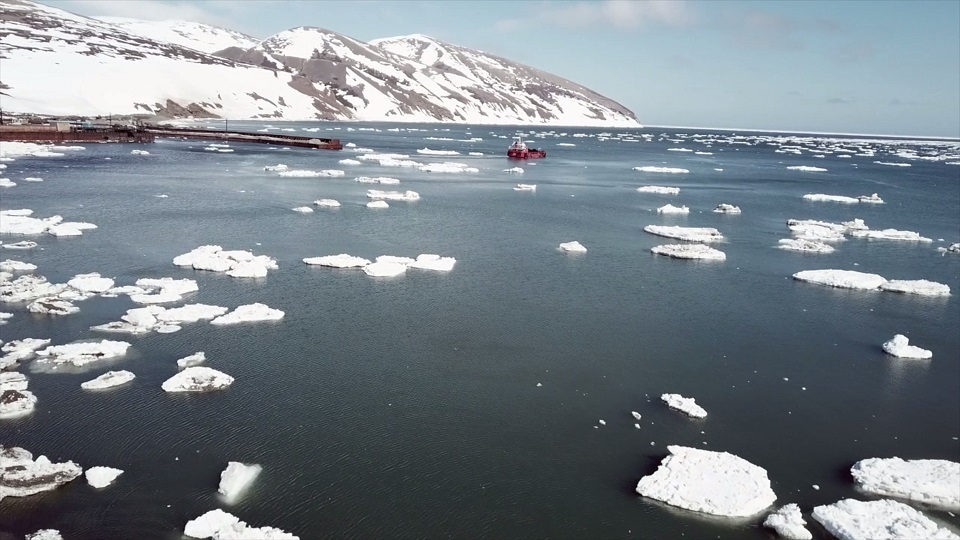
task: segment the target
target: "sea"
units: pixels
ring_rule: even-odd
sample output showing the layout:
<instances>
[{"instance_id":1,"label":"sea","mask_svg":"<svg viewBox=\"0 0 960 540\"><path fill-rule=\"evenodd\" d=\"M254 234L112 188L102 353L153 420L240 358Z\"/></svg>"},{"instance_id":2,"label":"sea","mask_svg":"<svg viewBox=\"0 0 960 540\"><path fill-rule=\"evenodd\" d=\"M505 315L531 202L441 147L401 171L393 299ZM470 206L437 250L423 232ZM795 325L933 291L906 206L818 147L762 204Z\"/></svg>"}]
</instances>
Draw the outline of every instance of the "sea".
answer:
<instances>
[{"instance_id":1,"label":"sea","mask_svg":"<svg viewBox=\"0 0 960 540\"><path fill-rule=\"evenodd\" d=\"M30 262L53 283L95 271L124 286L146 277L191 278L200 286L183 301L229 307L260 302L285 313L283 320L222 326L197 321L172 334L105 334L89 327L117 320L136 305L126 296L78 301L79 313L63 316L31 314L24 304L0 304L13 317L0 327L1 339L50 338L53 345L106 338L132 343L127 355L75 369L46 370L29 361L20 367L38 401L33 414L0 421L0 443L85 467L108 466L124 470L111 487L93 489L82 477L50 492L0 501L0 538L17 538L42 528L58 528L66 539L180 539L186 522L219 507L253 526L273 526L307 539L335 538L644 539L772 539L777 533L761 526L767 513L789 502L798 504L815 539L831 537L810 515L814 507L848 499L880 499L856 488L849 467L866 457L960 460L960 254L937 251L960 240L960 142L673 128L609 129L359 123L230 122L229 129L336 138L348 146L339 152L238 142L215 148L200 140L159 139L152 145L86 144L57 156L19 156L0 174L18 185L0 190L0 210L33 209L33 215L97 224L79 237L1 235L4 244L31 238L40 244L30 251L0 250L0 258ZM673 445L731 453L765 469L777 498L775 506L751 518L721 518L674 507L636 494L636 482L655 471ZM839 222L857 218L873 229L913 230L931 241L846 238L829 254L779 250L789 218ZM793 273L822 269L856 270L894 279L935 281L950 286L949 297L840 289L794 280ZM305 264L302 259L344 253L361 257L437 255L457 258L449 273L410 269L393 279ZM205 244L271 256L279 266L263 278L245 279L173 265L173 258ZM643 231L648 224L717 228L724 261L680 260L650 253L655 246L680 242ZM167 394L160 385L178 372L176 360L197 352L236 381L223 392ZM229 461L260 464L264 470L239 500L230 505L216 493L220 475ZM448 173L381 165L370 153L400 154L420 163L460 162L475 171ZM101 393L81 390L80 383L119 368L136 373L133 382ZM934 355L927 361L887 355L880 346L898 333ZM508 161L505 149L517 133L549 154L542 160ZM368 188L418 192L418 201L391 201L388 209L366 208ZM709 416L693 419L660 401L667 392L694 398ZM263 168L280 164L292 170L343 170L343 177L284 177ZM856 197L877 193L885 204L805 201L810 193ZM926 516L959 531L957 514L917 505ZM359 176L397 178L399 186L357 183ZM676 195L637 192L648 184L680 188ZM689 214L659 214L665 204L689 207ZM721 202L741 207L742 214L714 213ZM579 241L586 253L563 252L558 245ZM684 169L686 173L643 172L633 167ZM339 209L313 206L321 198L338 199ZM537 185L535 191L516 191L518 183ZM211 132L225 128L223 121L206 123Z\"/></svg>"}]
</instances>

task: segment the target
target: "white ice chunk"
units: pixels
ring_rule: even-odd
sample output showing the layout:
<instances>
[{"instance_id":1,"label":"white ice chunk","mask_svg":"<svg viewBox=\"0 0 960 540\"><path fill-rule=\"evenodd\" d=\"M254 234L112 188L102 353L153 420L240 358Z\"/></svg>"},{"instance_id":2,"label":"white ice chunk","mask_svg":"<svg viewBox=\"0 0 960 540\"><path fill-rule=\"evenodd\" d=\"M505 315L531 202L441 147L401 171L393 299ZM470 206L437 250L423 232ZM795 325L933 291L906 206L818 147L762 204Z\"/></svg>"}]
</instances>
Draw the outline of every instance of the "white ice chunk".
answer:
<instances>
[{"instance_id":1,"label":"white ice chunk","mask_svg":"<svg viewBox=\"0 0 960 540\"><path fill-rule=\"evenodd\" d=\"M857 198L845 196L822 194L805 194L802 199L817 202L833 202L849 204L853 204L861 202Z\"/></svg>"},{"instance_id":2,"label":"white ice chunk","mask_svg":"<svg viewBox=\"0 0 960 540\"><path fill-rule=\"evenodd\" d=\"M224 495L228 504L233 504L255 479L261 471L262 467L256 464L248 465L238 462L231 461L226 468L221 474L218 490L220 494Z\"/></svg>"},{"instance_id":3,"label":"white ice chunk","mask_svg":"<svg viewBox=\"0 0 960 540\"><path fill-rule=\"evenodd\" d=\"M389 204L385 201L381 200L377 200L366 203L366 207L374 209L382 209L389 208Z\"/></svg>"},{"instance_id":4,"label":"white ice chunk","mask_svg":"<svg viewBox=\"0 0 960 540\"><path fill-rule=\"evenodd\" d=\"M121 341L102 340L91 342L80 342L55 346L51 346L35 352L41 358L37 361L57 364L72 364L76 366L82 366L100 360L118 357L124 355L132 344Z\"/></svg>"},{"instance_id":5,"label":"white ice chunk","mask_svg":"<svg viewBox=\"0 0 960 540\"><path fill-rule=\"evenodd\" d=\"M679 194L680 188L676 187L654 186L643 186L636 189L636 191L644 193L649 193L664 194L675 195Z\"/></svg>"},{"instance_id":6,"label":"white ice chunk","mask_svg":"<svg viewBox=\"0 0 960 540\"><path fill-rule=\"evenodd\" d=\"M850 231L851 236L863 238L897 240L926 242L932 242L932 239L920 235L919 233L911 231L902 231L894 229L886 229L882 230L854 230Z\"/></svg>"},{"instance_id":7,"label":"white ice chunk","mask_svg":"<svg viewBox=\"0 0 960 540\"><path fill-rule=\"evenodd\" d=\"M30 534L26 535L25 540L64 540L62 536L58 530L54 529L42 529Z\"/></svg>"},{"instance_id":8,"label":"white ice chunk","mask_svg":"<svg viewBox=\"0 0 960 540\"><path fill-rule=\"evenodd\" d=\"M4 261L0 262L0 271L9 272L28 272L38 269L35 264L9 259Z\"/></svg>"},{"instance_id":9,"label":"white ice chunk","mask_svg":"<svg viewBox=\"0 0 960 540\"><path fill-rule=\"evenodd\" d=\"M790 540L812 540L812 534L803 526L807 523L803 518L798 504L787 504L775 512L767 517L763 524L766 527L773 528L781 536Z\"/></svg>"},{"instance_id":10,"label":"white ice chunk","mask_svg":"<svg viewBox=\"0 0 960 540\"><path fill-rule=\"evenodd\" d=\"M218 325L226 325L261 321L278 320L283 318L284 312L261 303L253 303L255 304L242 305L238 307L233 311L229 313L211 320L209 324Z\"/></svg>"},{"instance_id":11,"label":"white ice chunk","mask_svg":"<svg viewBox=\"0 0 960 540\"><path fill-rule=\"evenodd\" d=\"M419 149L417 151L418 154L431 155L457 155L461 154L457 151L451 150L434 150L427 148Z\"/></svg>"},{"instance_id":12,"label":"white ice chunk","mask_svg":"<svg viewBox=\"0 0 960 540\"><path fill-rule=\"evenodd\" d=\"M165 381L161 386L164 391L171 392L200 392L225 389L234 382L234 378L219 371L214 369L202 366L196 366L187 368Z\"/></svg>"},{"instance_id":13,"label":"white ice chunk","mask_svg":"<svg viewBox=\"0 0 960 540\"><path fill-rule=\"evenodd\" d=\"M416 201L420 199L420 196L417 192L411 191L400 192L396 191L368 190L366 196L371 199L382 200L411 201Z\"/></svg>"},{"instance_id":14,"label":"white ice chunk","mask_svg":"<svg viewBox=\"0 0 960 540\"><path fill-rule=\"evenodd\" d=\"M793 278L797 280L834 287L867 290L875 290L888 281L880 275L847 270L823 269L825 270L811 270L798 272L793 274Z\"/></svg>"},{"instance_id":15,"label":"white ice chunk","mask_svg":"<svg viewBox=\"0 0 960 540\"><path fill-rule=\"evenodd\" d=\"M121 370L119 371L110 371L94 379L81 384L81 388L88 390L101 390L121 385L133 380L135 376L132 372Z\"/></svg>"},{"instance_id":16,"label":"white ice chunk","mask_svg":"<svg viewBox=\"0 0 960 540\"><path fill-rule=\"evenodd\" d=\"M267 526L261 527L252 527L241 521L237 524L221 529L213 536L213 540L299 540L298 536L292 534L276 528Z\"/></svg>"},{"instance_id":17,"label":"white ice chunk","mask_svg":"<svg viewBox=\"0 0 960 540\"><path fill-rule=\"evenodd\" d=\"M523 184L521 183L516 185L513 189L515 191L520 191L531 192L536 191L538 185L532 184Z\"/></svg>"},{"instance_id":18,"label":"white ice chunk","mask_svg":"<svg viewBox=\"0 0 960 540\"><path fill-rule=\"evenodd\" d=\"M73 480L82 474L82 468L73 462L53 463L45 456L40 456L34 460L31 453L19 447L11 447L5 448L0 445L0 500L7 496L22 497L51 490Z\"/></svg>"},{"instance_id":19,"label":"white ice chunk","mask_svg":"<svg viewBox=\"0 0 960 540\"><path fill-rule=\"evenodd\" d=\"M799 238L795 239L780 239L778 247L781 249L804 252L825 253L831 253L835 250L833 247L820 241Z\"/></svg>"},{"instance_id":20,"label":"white ice chunk","mask_svg":"<svg viewBox=\"0 0 960 540\"><path fill-rule=\"evenodd\" d=\"M361 176L354 179L359 183L375 184L394 185L399 184L400 180L396 178L388 177L373 177Z\"/></svg>"},{"instance_id":21,"label":"white ice chunk","mask_svg":"<svg viewBox=\"0 0 960 540\"><path fill-rule=\"evenodd\" d=\"M311 207L305 206L299 206L301 207L296 207L292 209L294 212L303 213L313 213L314 211Z\"/></svg>"},{"instance_id":22,"label":"white ice chunk","mask_svg":"<svg viewBox=\"0 0 960 540\"><path fill-rule=\"evenodd\" d=\"M926 296L950 296L950 289L948 285L926 280L890 280L880 286L881 289L885 291Z\"/></svg>"},{"instance_id":23,"label":"white ice chunk","mask_svg":"<svg viewBox=\"0 0 960 540\"><path fill-rule=\"evenodd\" d=\"M668 245L661 245L651 248L651 252L655 254L668 256L673 258L686 259L717 260L725 260L726 256L724 252L718 250L702 244L672 244Z\"/></svg>"},{"instance_id":24,"label":"white ice chunk","mask_svg":"<svg viewBox=\"0 0 960 540\"><path fill-rule=\"evenodd\" d=\"M0 391L0 419L17 417L28 414L34 409L37 399L33 393L27 390L17 390L9 389ZM0 499L2 499L2 486L0 486Z\"/></svg>"},{"instance_id":25,"label":"white ice chunk","mask_svg":"<svg viewBox=\"0 0 960 540\"><path fill-rule=\"evenodd\" d=\"M65 284L55 284L49 283L45 277L26 274L12 281L4 280L0 282L0 302L11 302L11 303L28 301L33 299L51 296L56 296L64 292L69 287Z\"/></svg>"},{"instance_id":26,"label":"white ice chunk","mask_svg":"<svg viewBox=\"0 0 960 540\"><path fill-rule=\"evenodd\" d=\"M901 358L924 359L932 358L932 352L915 346L909 345L909 339L905 336L901 334L897 334L893 338L882 345L882 349L889 354Z\"/></svg>"},{"instance_id":27,"label":"white ice chunk","mask_svg":"<svg viewBox=\"0 0 960 540\"><path fill-rule=\"evenodd\" d=\"M654 173L673 174L685 174L689 173L689 169L671 167L651 166L638 166L631 169L642 172ZM654 187L653 185L648 187Z\"/></svg>"},{"instance_id":28,"label":"white ice chunk","mask_svg":"<svg viewBox=\"0 0 960 540\"><path fill-rule=\"evenodd\" d=\"M569 252L585 253L587 250L582 244L577 241L571 241L569 242L562 243L559 245L559 249Z\"/></svg>"},{"instance_id":29,"label":"white ice chunk","mask_svg":"<svg viewBox=\"0 0 960 540\"><path fill-rule=\"evenodd\" d=\"M34 313L54 315L67 315L79 312L79 308L69 301L60 299L53 297L46 297L35 300L27 306L28 311Z\"/></svg>"},{"instance_id":30,"label":"white ice chunk","mask_svg":"<svg viewBox=\"0 0 960 540\"><path fill-rule=\"evenodd\" d=\"M874 193L870 195L864 195L857 197L860 203L865 203L880 204L884 204L883 199L879 197L877 193Z\"/></svg>"},{"instance_id":31,"label":"white ice chunk","mask_svg":"<svg viewBox=\"0 0 960 540\"><path fill-rule=\"evenodd\" d=\"M725 203L721 203L712 211L716 213L737 214L741 214L741 209L737 206Z\"/></svg>"},{"instance_id":32,"label":"white ice chunk","mask_svg":"<svg viewBox=\"0 0 960 540\"><path fill-rule=\"evenodd\" d=\"M202 363L206 360L205 353L201 351L177 360L177 364L180 369L189 367L196 366Z\"/></svg>"},{"instance_id":33,"label":"white ice chunk","mask_svg":"<svg viewBox=\"0 0 960 540\"><path fill-rule=\"evenodd\" d=\"M218 306L199 304L190 304L175 308L167 309L155 315L158 322L174 324L195 322L199 320L212 319L221 315L227 312L229 308Z\"/></svg>"},{"instance_id":34,"label":"white ice chunk","mask_svg":"<svg viewBox=\"0 0 960 540\"><path fill-rule=\"evenodd\" d=\"M109 486L124 471L115 468L100 466L88 468L84 473L89 485L95 488L103 488Z\"/></svg>"},{"instance_id":35,"label":"white ice chunk","mask_svg":"<svg viewBox=\"0 0 960 540\"><path fill-rule=\"evenodd\" d=\"M954 243L946 248L942 247L938 247L937 250L938 251L945 255L947 253L953 253L960 254L960 243Z\"/></svg>"},{"instance_id":36,"label":"white ice chunk","mask_svg":"<svg viewBox=\"0 0 960 540\"><path fill-rule=\"evenodd\" d=\"M787 169L790 170L794 170L806 172L824 172L828 170L820 167L808 166L788 166Z\"/></svg>"},{"instance_id":37,"label":"white ice chunk","mask_svg":"<svg viewBox=\"0 0 960 540\"><path fill-rule=\"evenodd\" d=\"M505 169L501 172L504 172L514 174L522 174L525 172L523 168L519 167L513 167L511 168Z\"/></svg>"},{"instance_id":38,"label":"white ice chunk","mask_svg":"<svg viewBox=\"0 0 960 540\"><path fill-rule=\"evenodd\" d=\"M234 264L230 270L226 272L227 275L236 278L260 278L265 277L268 273L268 266L259 260L254 260L250 261L244 261Z\"/></svg>"},{"instance_id":39,"label":"white ice chunk","mask_svg":"<svg viewBox=\"0 0 960 540\"><path fill-rule=\"evenodd\" d=\"M341 170L333 170L329 169L327 170L322 170L318 171L310 170L287 170L279 171L278 175L282 177L340 177L345 175L345 171Z\"/></svg>"},{"instance_id":40,"label":"white ice chunk","mask_svg":"<svg viewBox=\"0 0 960 540\"><path fill-rule=\"evenodd\" d=\"M31 241L19 241L19 242L3 244L3 248L7 249L22 250L32 249L38 246L37 242Z\"/></svg>"},{"instance_id":41,"label":"white ice chunk","mask_svg":"<svg viewBox=\"0 0 960 540\"><path fill-rule=\"evenodd\" d=\"M667 447L671 454L664 459L655 473L644 477L638 482L636 490L639 494L685 509L716 515L735 517L748 517L759 513L774 503L776 496L772 490L765 470L737 456L724 452L715 452L693 448L672 445Z\"/></svg>"},{"instance_id":42,"label":"white ice chunk","mask_svg":"<svg viewBox=\"0 0 960 540\"><path fill-rule=\"evenodd\" d=\"M313 204L320 207L338 207L342 205L337 200L333 199L318 199L320 200L315 200Z\"/></svg>"},{"instance_id":43,"label":"white ice chunk","mask_svg":"<svg viewBox=\"0 0 960 540\"><path fill-rule=\"evenodd\" d=\"M184 531L184 535L201 539L211 538L218 531L225 528L240 522L239 518L234 516L219 509L215 509L207 512L199 517L187 522Z\"/></svg>"},{"instance_id":44,"label":"white ice chunk","mask_svg":"<svg viewBox=\"0 0 960 540\"><path fill-rule=\"evenodd\" d=\"M316 265L339 268L348 268L363 267L372 263L369 260L359 257L352 256L347 254L339 254L309 258L304 258L303 262L309 265Z\"/></svg>"},{"instance_id":45,"label":"white ice chunk","mask_svg":"<svg viewBox=\"0 0 960 540\"><path fill-rule=\"evenodd\" d=\"M409 268L446 272L452 270L456 262L455 257L444 257L434 254L419 254L415 261L409 264Z\"/></svg>"},{"instance_id":46,"label":"white ice chunk","mask_svg":"<svg viewBox=\"0 0 960 540\"><path fill-rule=\"evenodd\" d=\"M917 510L897 501L889 500L880 500L867 502L846 498L831 505L816 506L812 513L813 518L819 522L832 534L841 540L892 540L896 539L911 540L922 539L926 540L955 539L960 537L941 527Z\"/></svg>"},{"instance_id":47,"label":"white ice chunk","mask_svg":"<svg viewBox=\"0 0 960 540\"><path fill-rule=\"evenodd\" d=\"M687 241L694 242L714 242L724 240L722 235L716 228L704 228L671 226L649 225L644 227L644 231L655 235Z\"/></svg>"},{"instance_id":48,"label":"white ice chunk","mask_svg":"<svg viewBox=\"0 0 960 540\"><path fill-rule=\"evenodd\" d=\"M904 460L897 457L891 458L871 458L862 460L853 465L850 472L860 488L870 493L901 498L950 510L960 510L960 463L946 460Z\"/></svg>"},{"instance_id":49,"label":"white ice chunk","mask_svg":"<svg viewBox=\"0 0 960 540\"><path fill-rule=\"evenodd\" d=\"M706 418L707 412L701 406L697 405L694 398L686 398L679 394L662 394L660 399L671 408L678 410L694 418Z\"/></svg>"},{"instance_id":50,"label":"white ice chunk","mask_svg":"<svg viewBox=\"0 0 960 540\"><path fill-rule=\"evenodd\" d=\"M370 276L377 277L393 277L404 273L409 265L390 262L374 262L363 267L364 273Z\"/></svg>"},{"instance_id":51,"label":"white ice chunk","mask_svg":"<svg viewBox=\"0 0 960 540\"><path fill-rule=\"evenodd\" d=\"M103 292L114 286L114 279L105 278L101 277L99 273L91 273L87 274L78 274L66 283L75 289L86 292L99 293Z\"/></svg>"},{"instance_id":52,"label":"white ice chunk","mask_svg":"<svg viewBox=\"0 0 960 540\"><path fill-rule=\"evenodd\" d=\"M25 375L17 372L0 372L0 392L8 390L15 390L20 391L27 390L28 386L28 380Z\"/></svg>"},{"instance_id":53,"label":"white ice chunk","mask_svg":"<svg viewBox=\"0 0 960 540\"><path fill-rule=\"evenodd\" d=\"M158 289L163 293L169 293L181 295L200 290L196 281L191 279L176 279L168 277L158 279L152 278L141 278L136 281L136 285L143 288L154 289Z\"/></svg>"},{"instance_id":54,"label":"white ice chunk","mask_svg":"<svg viewBox=\"0 0 960 540\"><path fill-rule=\"evenodd\" d=\"M264 166L264 170L267 171L277 172L284 171L288 170L288 166L285 164L279 164L275 165L270 165Z\"/></svg>"},{"instance_id":55,"label":"white ice chunk","mask_svg":"<svg viewBox=\"0 0 960 540\"><path fill-rule=\"evenodd\" d=\"M375 262L396 263L408 265L414 263L415 259L408 257L397 256L387 255L382 255L375 258Z\"/></svg>"},{"instance_id":56,"label":"white ice chunk","mask_svg":"<svg viewBox=\"0 0 960 540\"><path fill-rule=\"evenodd\" d=\"M689 214L690 210L687 206L680 206L678 207L671 204L667 204L657 209L657 213L664 214Z\"/></svg>"}]
</instances>

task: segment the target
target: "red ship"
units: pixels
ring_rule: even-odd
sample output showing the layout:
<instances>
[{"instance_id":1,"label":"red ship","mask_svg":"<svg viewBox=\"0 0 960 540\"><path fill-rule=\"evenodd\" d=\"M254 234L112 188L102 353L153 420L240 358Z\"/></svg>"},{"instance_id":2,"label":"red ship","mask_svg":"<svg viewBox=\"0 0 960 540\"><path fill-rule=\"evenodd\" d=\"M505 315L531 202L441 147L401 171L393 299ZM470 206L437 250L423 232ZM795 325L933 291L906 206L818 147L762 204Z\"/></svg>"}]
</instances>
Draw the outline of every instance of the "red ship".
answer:
<instances>
[{"instance_id":1,"label":"red ship","mask_svg":"<svg viewBox=\"0 0 960 540\"><path fill-rule=\"evenodd\" d=\"M519 135L516 140L509 146L507 154L508 158L515 159L525 159L546 158L546 150L528 148Z\"/></svg>"}]
</instances>

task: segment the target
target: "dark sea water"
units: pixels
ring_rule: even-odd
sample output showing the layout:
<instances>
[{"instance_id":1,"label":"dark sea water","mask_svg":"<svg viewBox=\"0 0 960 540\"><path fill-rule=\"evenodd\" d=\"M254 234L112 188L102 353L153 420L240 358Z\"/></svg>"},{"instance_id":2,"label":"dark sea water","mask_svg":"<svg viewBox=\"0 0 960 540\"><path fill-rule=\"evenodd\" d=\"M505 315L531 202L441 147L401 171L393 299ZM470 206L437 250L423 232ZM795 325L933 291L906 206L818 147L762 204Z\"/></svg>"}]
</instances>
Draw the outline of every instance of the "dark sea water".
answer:
<instances>
[{"instance_id":1,"label":"dark sea water","mask_svg":"<svg viewBox=\"0 0 960 540\"><path fill-rule=\"evenodd\" d=\"M280 127L321 127L318 134L424 162L457 161L479 168L479 173L449 174L337 162L360 154L233 144L234 154L207 152L200 141L160 140L139 157L126 145L91 145L63 157L20 157L1 172L19 185L0 191L0 209L31 208L37 218L55 215L99 225L79 238L35 237L41 247L31 251L1 250L0 257L31 261L53 283L94 271L129 286L140 277L193 278L201 289L186 300L229 307L258 302L286 311L283 321L227 326L194 323L173 334L120 335L92 332L90 326L114 321L135 305L126 296L79 301L80 313L62 317L32 315L20 304L0 306L16 315L0 329L0 340L51 337L54 345L92 338L130 341L129 354L73 373L38 373L30 362L22 366L39 401L33 415L0 422L0 443L88 467L103 465L125 470L112 487L95 491L82 478L52 492L0 501L0 531L19 535L55 527L68 539L178 539L187 521L219 507L256 526L272 525L304 538L774 538L760 515L743 521L714 518L663 505L635 494L637 480L654 471L672 444L729 452L767 469L779 505L798 502L816 539L830 537L809 515L813 507L846 498L875 499L856 490L848 468L864 457L960 460L960 257L935 250L960 240L960 166L890 155L903 149L956 154L958 149L921 143L893 146L887 141L836 143L877 149L874 157L778 153L766 135L653 128L635 130L560 129L532 140L550 153L517 176L503 155L515 128L410 126L378 124L276 124ZM804 254L776 249L790 218L841 221L862 217L870 227L917 231L933 243L848 238L831 254ZM797 271L829 268L878 273L889 279L927 279L951 286L949 298L834 289L792 280ZM367 257L437 253L459 261L449 274L414 270L390 279L302 264L302 258L342 253ZM207 243L269 255L280 265L265 278L249 280L173 266L172 258ZM642 232L647 224L717 227L725 236L723 262L675 260L650 253L650 247L677 242ZM167 394L159 385L177 372L176 359L203 350L209 366L237 378L229 390L199 395ZM215 492L227 461L260 463L264 471L239 503L227 505ZM879 346L899 332L934 354L932 361L903 360L885 354ZM110 392L90 393L79 384L111 369L131 370L137 379ZM365 209L367 188L415 190L419 202L392 202L388 210ZM659 402L663 392L695 397L710 416L692 420ZM262 167L279 163L298 169L343 169L342 178L282 178ZM804 193L858 196L877 192L886 205L805 202ZM341 200L342 208L300 215L290 209L323 197ZM687 168L690 174L653 174L630 170L643 164ZM399 177L399 187L357 184L360 175ZM680 186L677 196L637 193L641 185ZM691 207L687 216L657 215L656 208L667 203ZM924 509L927 515L956 529L960 521L948 512ZM556 246L575 239L587 247L586 254L564 254ZM739 205L742 216L712 213L719 202ZM418 156L423 147L460 151L458 156ZM517 182L538 184L535 194L512 191ZM826 173L787 170L796 165L823 167ZM260 129L264 124L231 124L230 128ZM638 430L630 411L643 414Z\"/></svg>"}]
</instances>

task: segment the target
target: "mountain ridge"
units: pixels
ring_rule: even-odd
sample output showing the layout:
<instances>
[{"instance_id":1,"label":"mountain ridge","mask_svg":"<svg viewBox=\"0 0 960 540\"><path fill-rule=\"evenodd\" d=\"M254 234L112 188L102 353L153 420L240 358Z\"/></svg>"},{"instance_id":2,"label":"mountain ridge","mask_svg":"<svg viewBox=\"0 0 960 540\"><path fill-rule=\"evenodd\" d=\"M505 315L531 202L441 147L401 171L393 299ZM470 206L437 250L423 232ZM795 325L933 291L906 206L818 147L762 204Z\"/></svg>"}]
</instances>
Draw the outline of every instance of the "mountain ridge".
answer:
<instances>
[{"instance_id":1,"label":"mountain ridge","mask_svg":"<svg viewBox=\"0 0 960 540\"><path fill-rule=\"evenodd\" d=\"M299 26L260 40L228 29L186 21L157 22L108 17L90 18L24 0L0 1L0 86L0 104L5 110L46 114L151 114L163 116L244 119L370 121L556 125L608 127L639 127L630 109L575 82L500 57L448 43L420 34L364 41L316 26ZM72 81L66 93L62 81Z\"/></svg>"}]
</instances>

